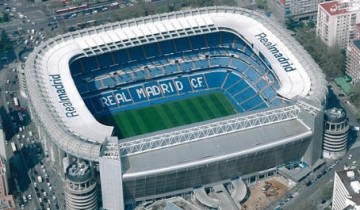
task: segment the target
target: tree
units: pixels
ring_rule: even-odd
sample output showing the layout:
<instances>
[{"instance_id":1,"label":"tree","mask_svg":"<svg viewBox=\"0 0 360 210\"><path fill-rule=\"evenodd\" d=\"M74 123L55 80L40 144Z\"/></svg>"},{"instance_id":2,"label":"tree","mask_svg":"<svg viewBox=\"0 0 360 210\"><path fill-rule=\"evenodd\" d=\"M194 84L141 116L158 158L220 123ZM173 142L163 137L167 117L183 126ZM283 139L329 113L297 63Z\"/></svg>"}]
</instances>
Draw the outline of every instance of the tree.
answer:
<instances>
[{"instance_id":1,"label":"tree","mask_svg":"<svg viewBox=\"0 0 360 210\"><path fill-rule=\"evenodd\" d=\"M0 36L0 57L6 56L9 51L13 50L13 43L8 36L8 34L4 31L6 30L2 30Z\"/></svg>"},{"instance_id":2,"label":"tree","mask_svg":"<svg viewBox=\"0 0 360 210\"><path fill-rule=\"evenodd\" d=\"M353 86L353 91L350 97L350 99L354 104L355 106L360 107L360 84L355 84L357 85ZM359 111L357 118L360 119L360 113Z\"/></svg>"},{"instance_id":3,"label":"tree","mask_svg":"<svg viewBox=\"0 0 360 210\"><path fill-rule=\"evenodd\" d=\"M316 35L314 30L308 26L304 26L302 27L296 28L296 33L295 37L304 48L312 57L319 65L329 79L330 79L345 75L344 74L346 66L346 55L344 50L338 46L331 47L327 47Z\"/></svg>"},{"instance_id":4,"label":"tree","mask_svg":"<svg viewBox=\"0 0 360 210\"><path fill-rule=\"evenodd\" d=\"M256 4L258 9L261 9L267 11L268 9L267 1L265 0L256 0Z\"/></svg>"},{"instance_id":5,"label":"tree","mask_svg":"<svg viewBox=\"0 0 360 210\"><path fill-rule=\"evenodd\" d=\"M297 22L291 17L287 17L285 21L286 28L292 31L296 31L295 30L298 26L298 22Z\"/></svg>"},{"instance_id":6,"label":"tree","mask_svg":"<svg viewBox=\"0 0 360 210\"><path fill-rule=\"evenodd\" d=\"M10 21L10 17L8 13L2 13L3 15L4 16L0 17L0 23L9 22Z\"/></svg>"}]
</instances>

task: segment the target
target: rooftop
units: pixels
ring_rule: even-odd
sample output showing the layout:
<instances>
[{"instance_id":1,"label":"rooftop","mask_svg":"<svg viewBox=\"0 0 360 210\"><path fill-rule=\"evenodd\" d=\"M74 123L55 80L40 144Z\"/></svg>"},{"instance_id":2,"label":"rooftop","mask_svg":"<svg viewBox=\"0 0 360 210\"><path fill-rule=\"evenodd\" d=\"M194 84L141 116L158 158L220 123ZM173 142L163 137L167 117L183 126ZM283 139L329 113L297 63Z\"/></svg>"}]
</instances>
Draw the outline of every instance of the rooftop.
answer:
<instances>
[{"instance_id":1,"label":"rooftop","mask_svg":"<svg viewBox=\"0 0 360 210\"><path fill-rule=\"evenodd\" d=\"M353 40L353 44L359 49L360 49L360 39L355 39L357 40Z\"/></svg>"},{"instance_id":2,"label":"rooftop","mask_svg":"<svg viewBox=\"0 0 360 210\"><path fill-rule=\"evenodd\" d=\"M358 170L344 170L340 171L336 171L335 173L338 175L349 194L348 198L356 204L359 205L360 203L360 182L359 184L360 178L360 174Z\"/></svg>"},{"instance_id":3,"label":"rooftop","mask_svg":"<svg viewBox=\"0 0 360 210\"><path fill-rule=\"evenodd\" d=\"M198 164L198 162L214 162L215 159L219 160L225 157L228 158L236 156L240 153L243 155L251 153L258 149L271 148L291 142L300 137L305 138L312 135L311 131L300 119L293 119L274 124L262 126L261 128L253 128L242 131L240 139L238 133L232 133L212 138L192 142L185 144L181 144L164 149L160 149L138 154L122 157L122 161L124 172L124 178L134 177L167 171L174 167L178 169L192 166ZM272 132L275 130L280 130L283 132Z\"/></svg>"},{"instance_id":4,"label":"rooftop","mask_svg":"<svg viewBox=\"0 0 360 210\"><path fill-rule=\"evenodd\" d=\"M338 1L332 1L328 2L320 3L320 6L330 15L337 15L344 14L348 12L348 7L343 4L342 4Z\"/></svg>"}]
</instances>

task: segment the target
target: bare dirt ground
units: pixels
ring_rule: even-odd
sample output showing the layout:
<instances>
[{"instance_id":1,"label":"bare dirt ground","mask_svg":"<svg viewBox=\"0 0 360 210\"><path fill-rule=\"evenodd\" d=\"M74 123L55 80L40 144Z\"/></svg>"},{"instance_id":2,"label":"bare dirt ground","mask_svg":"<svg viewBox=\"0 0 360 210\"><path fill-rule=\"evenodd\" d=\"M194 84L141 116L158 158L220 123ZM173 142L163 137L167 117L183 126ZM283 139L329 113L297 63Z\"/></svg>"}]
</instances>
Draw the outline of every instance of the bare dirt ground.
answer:
<instances>
[{"instance_id":1,"label":"bare dirt ground","mask_svg":"<svg viewBox=\"0 0 360 210\"><path fill-rule=\"evenodd\" d=\"M256 185L250 186L249 189L250 193L249 198L243 205L243 209L252 210L260 210L264 209L270 205L270 204L278 199L284 195L287 191L293 187L293 185L292 184L288 182L288 180L278 176L274 177L271 177L271 178L259 181ZM265 191L263 190L264 186L267 190ZM265 185L266 185L268 186L266 188Z\"/></svg>"}]
</instances>

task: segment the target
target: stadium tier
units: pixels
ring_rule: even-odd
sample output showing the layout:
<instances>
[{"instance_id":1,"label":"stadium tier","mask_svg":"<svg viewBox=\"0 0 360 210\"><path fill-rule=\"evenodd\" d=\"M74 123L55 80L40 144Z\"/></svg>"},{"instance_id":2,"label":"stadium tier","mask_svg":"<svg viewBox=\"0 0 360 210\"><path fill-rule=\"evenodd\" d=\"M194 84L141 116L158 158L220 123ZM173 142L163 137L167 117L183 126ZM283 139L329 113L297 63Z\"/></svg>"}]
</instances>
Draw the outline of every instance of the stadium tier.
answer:
<instances>
[{"instance_id":1,"label":"stadium tier","mask_svg":"<svg viewBox=\"0 0 360 210\"><path fill-rule=\"evenodd\" d=\"M74 159L89 160L93 168L100 171L103 204L105 209L121 209L126 204L131 206L137 202L191 192L195 187L207 187L215 183L224 183L240 177L248 183L263 174L277 173L277 167L301 160L311 166L321 157L321 144L323 107L327 96L327 85L324 76L318 66L298 43L283 29L255 12L240 8L218 7L208 7L145 17L108 24L56 36L37 47L29 56L25 66L26 89L21 91L27 94L31 105L30 109L50 158L65 169Z\"/></svg>"}]
</instances>

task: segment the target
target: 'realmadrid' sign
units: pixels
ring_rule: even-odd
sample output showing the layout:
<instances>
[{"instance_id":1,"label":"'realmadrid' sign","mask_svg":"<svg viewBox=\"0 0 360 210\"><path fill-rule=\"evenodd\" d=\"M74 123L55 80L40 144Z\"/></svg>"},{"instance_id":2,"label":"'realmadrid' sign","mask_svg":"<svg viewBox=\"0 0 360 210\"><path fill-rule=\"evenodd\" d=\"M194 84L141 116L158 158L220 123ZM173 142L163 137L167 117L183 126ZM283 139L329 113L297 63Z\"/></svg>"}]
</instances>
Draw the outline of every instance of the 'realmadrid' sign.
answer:
<instances>
[{"instance_id":1,"label":"'realmadrid' sign","mask_svg":"<svg viewBox=\"0 0 360 210\"><path fill-rule=\"evenodd\" d=\"M278 48L275 43L270 42L265 33L261 33L254 36L264 45L277 60L281 65L286 72L288 72L296 70L296 69L293 63L281 53L280 52Z\"/></svg>"}]
</instances>

